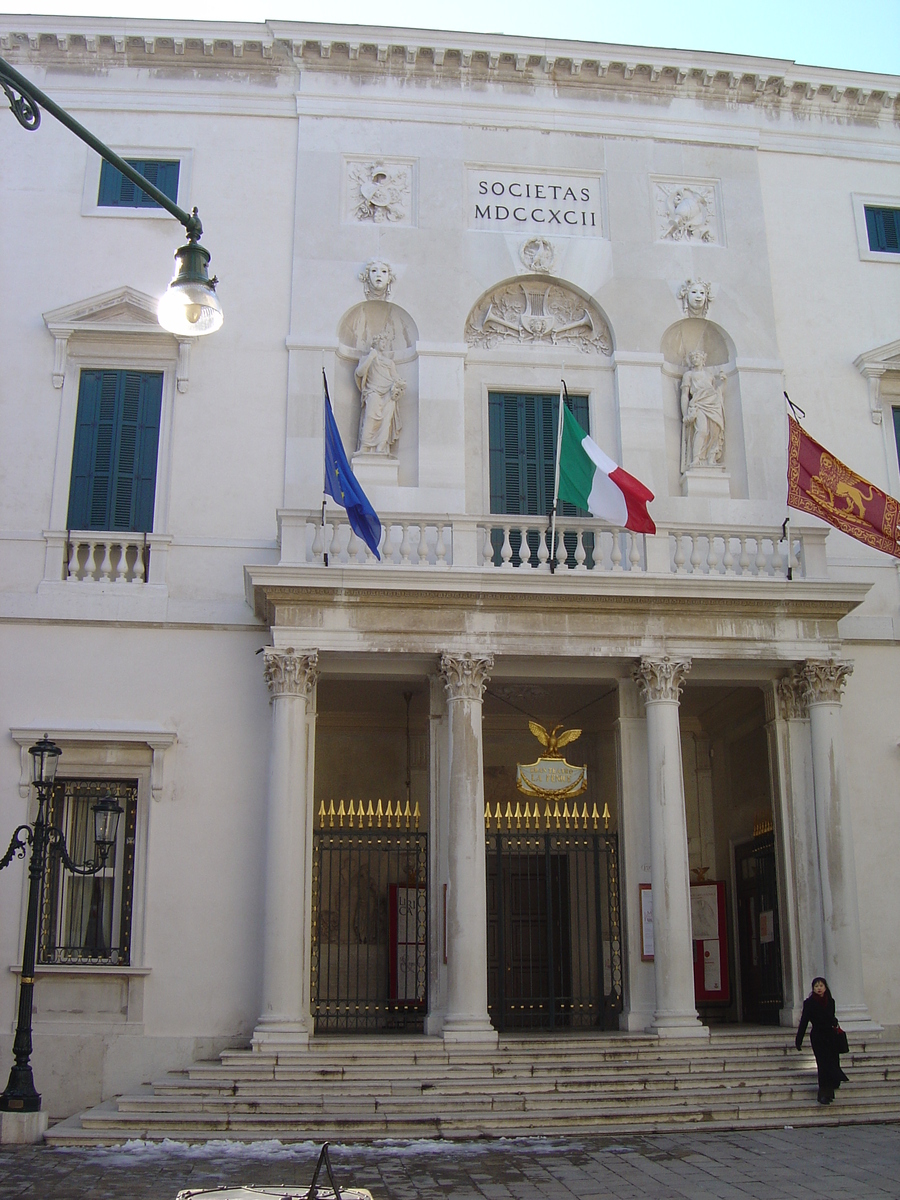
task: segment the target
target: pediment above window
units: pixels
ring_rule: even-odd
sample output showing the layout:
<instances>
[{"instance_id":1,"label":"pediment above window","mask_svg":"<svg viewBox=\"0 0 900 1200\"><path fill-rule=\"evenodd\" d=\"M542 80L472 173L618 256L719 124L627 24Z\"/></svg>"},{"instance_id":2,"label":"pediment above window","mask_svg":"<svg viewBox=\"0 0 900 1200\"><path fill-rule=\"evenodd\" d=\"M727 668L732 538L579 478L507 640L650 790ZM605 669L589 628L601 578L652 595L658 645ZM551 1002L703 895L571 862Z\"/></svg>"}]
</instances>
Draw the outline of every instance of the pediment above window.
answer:
<instances>
[{"instance_id":1,"label":"pediment above window","mask_svg":"<svg viewBox=\"0 0 900 1200\"><path fill-rule=\"evenodd\" d=\"M70 341L74 338L80 342L111 349L153 345L157 350L168 348L173 358L177 357L176 380L179 393L187 390L190 340L175 337L159 325L157 315L157 299L127 285L112 291L78 301L42 314L45 324L55 340L53 383L55 388L63 387Z\"/></svg>"},{"instance_id":2,"label":"pediment above window","mask_svg":"<svg viewBox=\"0 0 900 1200\"><path fill-rule=\"evenodd\" d=\"M859 355L854 361L854 365L867 380L869 391L870 411L873 423L881 424L883 412L882 381L887 372L900 372L900 339ZM895 377L900 385L900 373Z\"/></svg>"}]
</instances>

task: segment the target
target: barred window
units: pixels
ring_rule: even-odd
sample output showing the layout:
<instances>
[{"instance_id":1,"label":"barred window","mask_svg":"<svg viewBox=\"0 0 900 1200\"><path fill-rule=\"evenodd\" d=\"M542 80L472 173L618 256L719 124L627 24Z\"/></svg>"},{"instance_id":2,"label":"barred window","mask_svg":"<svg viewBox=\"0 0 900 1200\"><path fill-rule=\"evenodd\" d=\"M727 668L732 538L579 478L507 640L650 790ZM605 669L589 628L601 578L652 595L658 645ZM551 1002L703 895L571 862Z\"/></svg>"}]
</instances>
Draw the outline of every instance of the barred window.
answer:
<instances>
[{"instance_id":1,"label":"barred window","mask_svg":"<svg viewBox=\"0 0 900 1200\"><path fill-rule=\"evenodd\" d=\"M43 964L77 963L87 965L130 965L136 816L138 783L134 780L58 780L51 795L48 820L63 831L70 856L78 865L99 859L94 839L93 804L108 795L113 797L125 811L119 822L116 844L102 869L94 876L79 876L67 870L59 854L49 848L43 883L38 961Z\"/></svg>"}]
</instances>

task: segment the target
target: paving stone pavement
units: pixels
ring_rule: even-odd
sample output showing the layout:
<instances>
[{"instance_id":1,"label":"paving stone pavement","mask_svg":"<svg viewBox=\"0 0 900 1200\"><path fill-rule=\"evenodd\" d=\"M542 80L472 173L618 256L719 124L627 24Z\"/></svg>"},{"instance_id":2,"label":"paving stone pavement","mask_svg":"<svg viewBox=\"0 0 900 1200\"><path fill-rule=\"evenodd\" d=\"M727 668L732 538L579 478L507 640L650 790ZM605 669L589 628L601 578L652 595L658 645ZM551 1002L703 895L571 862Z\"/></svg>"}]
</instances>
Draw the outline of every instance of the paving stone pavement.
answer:
<instances>
[{"instance_id":1,"label":"paving stone pavement","mask_svg":"<svg viewBox=\"0 0 900 1200\"><path fill-rule=\"evenodd\" d=\"M400 1141L331 1145L331 1158L338 1187L368 1187L376 1200L696 1200L898 1200L900 1196L900 1125L870 1125L710 1133L692 1131L642 1136L502 1139L472 1142ZM308 1184L320 1149L319 1144L239 1143L220 1141L190 1146L179 1143L126 1143L123 1147L81 1150L28 1147L0 1147L0 1200L174 1200L180 1189L243 1185Z\"/></svg>"}]
</instances>

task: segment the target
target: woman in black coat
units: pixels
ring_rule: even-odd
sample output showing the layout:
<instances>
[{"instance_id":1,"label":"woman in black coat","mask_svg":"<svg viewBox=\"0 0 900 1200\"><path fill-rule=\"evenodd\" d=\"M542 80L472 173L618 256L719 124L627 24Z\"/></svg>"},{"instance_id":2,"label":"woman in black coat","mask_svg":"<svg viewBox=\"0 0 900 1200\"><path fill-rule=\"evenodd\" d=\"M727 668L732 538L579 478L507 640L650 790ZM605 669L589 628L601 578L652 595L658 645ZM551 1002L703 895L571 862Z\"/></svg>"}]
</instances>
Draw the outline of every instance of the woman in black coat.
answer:
<instances>
[{"instance_id":1,"label":"woman in black coat","mask_svg":"<svg viewBox=\"0 0 900 1200\"><path fill-rule=\"evenodd\" d=\"M820 1104L830 1104L834 1099L834 1093L848 1078L841 1068L836 1032L839 1027L836 1016L835 1003L824 977L816 977L812 982L811 994L805 999L795 1041L796 1047L800 1051L806 1028L810 1025L810 1041L816 1061L818 1074L818 1094L817 1099Z\"/></svg>"}]
</instances>

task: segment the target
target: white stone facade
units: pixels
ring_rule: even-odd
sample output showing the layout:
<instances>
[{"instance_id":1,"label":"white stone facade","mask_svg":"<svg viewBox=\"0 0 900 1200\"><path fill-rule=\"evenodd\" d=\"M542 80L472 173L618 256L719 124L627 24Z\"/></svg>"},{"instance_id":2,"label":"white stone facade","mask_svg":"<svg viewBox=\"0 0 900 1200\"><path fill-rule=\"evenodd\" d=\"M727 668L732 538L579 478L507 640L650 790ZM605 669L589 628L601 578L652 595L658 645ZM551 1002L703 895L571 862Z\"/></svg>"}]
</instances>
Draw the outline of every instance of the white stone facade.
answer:
<instances>
[{"instance_id":1,"label":"white stone facade","mask_svg":"<svg viewBox=\"0 0 900 1200\"><path fill-rule=\"evenodd\" d=\"M866 239L865 204L900 208L899 78L806 68L782 61L487 36L283 23L224 25L16 17L0 19L0 54L126 158L179 160L179 204L200 209L226 322L214 337L178 343L152 317L182 231L159 212L97 206L98 158L47 115L36 133L0 116L2 244L0 446L0 845L30 812L26 748L45 731L62 746L61 777L138 781L129 965L49 965L37 971L34 1067L51 1116L59 1117L231 1044L305 1044L315 1033L311 996L313 831L322 801L409 795L429 832L428 1035L490 1041L483 804L509 795L509 772L534 755L527 715L549 727L580 710L593 799L609 803L620 847L623 986L620 1027L702 1037L709 1019L743 1017L735 847L774 827L782 981L776 1020L792 1024L815 972L828 976L846 1026L900 1030L900 827L896 821L900 588L897 563L796 512L787 535L785 389L806 412L807 431L880 488L900 496L893 409L900 406L900 254L873 253ZM574 517L552 573L540 516L491 514L490 394L558 395L561 378L586 403L593 440L654 492L655 535L629 535ZM163 373L152 531L67 530L80 373L125 369ZM725 1010L697 1009L691 963L690 872L727 882L733 998ZM345 447L388 533L377 565L330 502L322 533L323 367ZM27 876L17 860L0 873L0 1074L10 1061ZM695 351L704 354L725 430L715 453L683 458L682 377ZM359 362L379 337L386 363L366 402L397 404L391 434L361 442ZM641 960L640 883L653 889L655 960ZM517 556L531 529L535 566Z\"/></svg>"}]
</instances>

